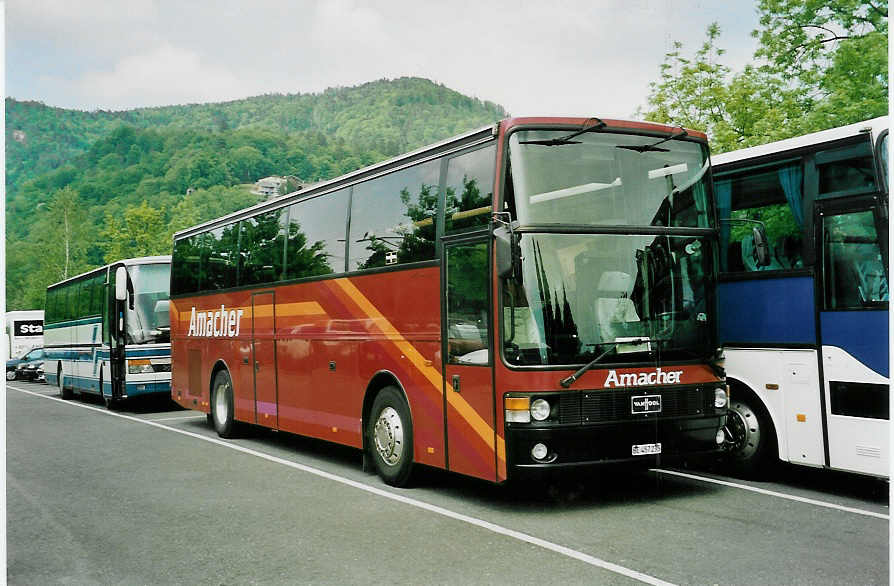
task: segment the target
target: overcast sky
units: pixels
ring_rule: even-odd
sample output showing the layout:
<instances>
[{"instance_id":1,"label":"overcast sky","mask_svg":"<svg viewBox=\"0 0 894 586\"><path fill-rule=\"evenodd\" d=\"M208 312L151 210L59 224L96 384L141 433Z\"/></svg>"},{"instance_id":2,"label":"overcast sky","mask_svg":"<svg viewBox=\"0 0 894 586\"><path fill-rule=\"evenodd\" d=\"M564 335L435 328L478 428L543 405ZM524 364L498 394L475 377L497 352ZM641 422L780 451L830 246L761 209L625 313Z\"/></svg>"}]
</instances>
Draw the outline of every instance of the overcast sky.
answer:
<instances>
[{"instance_id":1,"label":"overcast sky","mask_svg":"<svg viewBox=\"0 0 894 586\"><path fill-rule=\"evenodd\" d=\"M756 45L749 33L758 25L753 1L744 0L583 0L579 1L443 0L243 0L185 1L149 0L9 0L6 5L6 95L67 108L121 110L135 107L221 101L268 93L308 93L336 86L351 86L378 79L411 76L426 77L468 95L499 103L513 114L579 114L628 118L646 101L650 82L657 79L661 62L674 41L681 41L690 55L704 40L707 24L717 20L722 30L720 45L728 51L723 61L737 71L749 61Z\"/></svg>"}]
</instances>

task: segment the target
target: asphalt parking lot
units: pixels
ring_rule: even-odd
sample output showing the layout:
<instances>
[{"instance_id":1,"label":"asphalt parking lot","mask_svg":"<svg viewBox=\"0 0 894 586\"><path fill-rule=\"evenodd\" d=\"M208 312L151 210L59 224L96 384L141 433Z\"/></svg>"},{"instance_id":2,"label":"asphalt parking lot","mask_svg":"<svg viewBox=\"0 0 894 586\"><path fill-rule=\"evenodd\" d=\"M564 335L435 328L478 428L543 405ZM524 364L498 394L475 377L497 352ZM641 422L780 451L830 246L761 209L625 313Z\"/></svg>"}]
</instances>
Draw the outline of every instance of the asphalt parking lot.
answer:
<instances>
[{"instance_id":1,"label":"asphalt parking lot","mask_svg":"<svg viewBox=\"0 0 894 586\"><path fill-rule=\"evenodd\" d=\"M113 413L88 397L62 402L55 388L35 383L7 383L7 576L10 584L66 583L71 584L419 583L756 584L888 584L889 530L888 483L879 480L824 471L780 467L767 482L751 482L723 476L719 471L657 470L566 478L520 492L435 470L421 470L412 489L396 490L362 471L357 450L262 429L233 440L219 440L200 413L182 410L166 401L126 405Z\"/></svg>"}]
</instances>

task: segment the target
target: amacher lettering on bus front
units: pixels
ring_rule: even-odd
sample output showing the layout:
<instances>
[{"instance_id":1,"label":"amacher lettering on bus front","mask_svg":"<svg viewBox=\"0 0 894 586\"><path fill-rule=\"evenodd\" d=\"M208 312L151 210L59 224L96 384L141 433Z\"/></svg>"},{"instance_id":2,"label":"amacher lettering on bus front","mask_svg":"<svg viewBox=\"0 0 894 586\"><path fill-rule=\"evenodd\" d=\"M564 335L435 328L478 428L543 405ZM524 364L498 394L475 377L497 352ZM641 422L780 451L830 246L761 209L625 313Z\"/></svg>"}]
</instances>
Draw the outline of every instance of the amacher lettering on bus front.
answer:
<instances>
[{"instance_id":1,"label":"amacher lettering on bus front","mask_svg":"<svg viewBox=\"0 0 894 586\"><path fill-rule=\"evenodd\" d=\"M679 384L683 370L669 371L664 371L659 367L654 372L624 373L618 374L614 369L609 371L603 386L608 388L613 387L618 387L639 386L661 384Z\"/></svg>"},{"instance_id":2,"label":"amacher lettering on bus front","mask_svg":"<svg viewBox=\"0 0 894 586\"><path fill-rule=\"evenodd\" d=\"M241 309L227 310L223 304L219 310L197 312L195 307L192 307L189 329L186 336L207 337L235 337L239 335L241 319L245 311Z\"/></svg>"}]
</instances>

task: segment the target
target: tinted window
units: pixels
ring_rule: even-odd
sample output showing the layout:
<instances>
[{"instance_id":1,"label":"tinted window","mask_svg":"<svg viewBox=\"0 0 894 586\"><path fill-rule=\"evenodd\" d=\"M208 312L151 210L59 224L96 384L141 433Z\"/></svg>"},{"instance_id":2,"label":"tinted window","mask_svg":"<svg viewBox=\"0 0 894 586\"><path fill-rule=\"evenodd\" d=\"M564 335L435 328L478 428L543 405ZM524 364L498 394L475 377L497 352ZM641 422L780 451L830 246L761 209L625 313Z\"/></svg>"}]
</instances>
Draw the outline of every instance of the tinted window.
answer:
<instances>
[{"instance_id":1,"label":"tinted window","mask_svg":"<svg viewBox=\"0 0 894 586\"><path fill-rule=\"evenodd\" d=\"M103 310L105 291L104 283L105 281L105 272L98 273L100 274L95 275L92 281L92 290L90 314L93 315L101 315Z\"/></svg>"},{"instance_id":2,"label":"tinted window","mask_svg":"<svg viewBox=\"0 0 894 586\"><path fill-rule=\"evenodd\" d=\"M879 151L879 159L886 188L889 181L888 174L888 139L889 135L887 133L883 136Z\"/></svg>"},{"instance_id":3,"label":"tinted window","mask_svg":"<svg viewBox=\"0 0 894 586\"><path fill-rule=\"evenodd\" d=\"M485 226L488 224L492 210L491 205L493 193L495 158L495 145L487 147L449 159L446 178L446 194L445 231L450 232L470 228Z\"/></svg>"},{"instance_id":4,"label":"tinted window","mask_svg":"<svg viewBox=\"0 0 894 586\"><path fill-rule=\"evenodd\" d=\"M803 170L799 164L753 170L720 177L715 184L718 212L721 222L721 269L730 272L745 272L803 268L803 240L802 236L803 220ZM763 222L769 242L770 262L767 266L758 266L754 250L752 233L756 222Z\"/></svg>"},{"instance_id":5,"label":"tinted window","mask_svg":"<svg viewBox=\"0 0 894 586\"><path fill-rule=\"evenodd\" d=\"M345 237L349 189L344 189L336 192L298 202L290 206L288 217L288 237L286 255L286 279L292 279L343 272L345 265Z\"/></svg>"},{"instance_id":6,"label":"tinted window","mask_svg":"<svg viewBox=\"0 0 894 586\"><path fill-rule=\"evenodd\" d=\"M50 289L52 290L47 290L45 304L45 323L52 323L56 322L55 309L56 289Z\"/></svg>"},{"instance_id":7,"label":"tinted window","mask_svg":"<svg viewBox=\"0 0 894 586\"><path fill-rule=\"evenodd\" d=\"M875 171L870 143L867 141L851 146L817 153L816 159L819 178L819 195L826 196L857 192L863 192L875 189Z\"/></svg>"},{"instance_id":8,"label":"tinted window","mask_svg":"<svg viewBox=\"0 0 894 586\"><path fill-rule=\"evenodd\" d=\"M205 261L204 266L205 282L200 284L203 289L212 290L223 289L237 286L237 263L239 224L236 223L211 230L203 235L202 257Z\"/></svg>"},{"instance_id":9,"label":"tinted window","mask_svg":"<svg viewBox=\"0 0 894 586\"><path fill-rule=\"evenodd\" d=\"M349 263L350 270L358 270L435 259L435 220L437 209L440 161L436 160L383 176L355 186L352 199Z\"/></svg>"},{"instance_id":10,"label":"tinted window","mask_svg":"<svg viewBox=\"0 0 894 586\"><path fill-rule=\"evenodd\" d=\"M67 317L70 321L78 318L78 303L79 283L74 282L67 286L68 291L67 300Z\"/></svg>"},{"instance_id":11,"label":"tinted window","mask_svg":"<svg viewBox=\"0 0 894 586\"><path fill-rule=\"evenodd\" d=\"M55 300L53 310L54 322L60 322L66 320L67 306L67 295L64 287L55 288Z\"/></svg>"},{"instance_id":12,"label":"tinted window","mask_svg":"<svg viewBox=\"0 0 894 586\"><path fill-rule=\"evenodd\" d=\"M823 217L823 239L826 309L877 308L886 305L888 298L888 282L872 211L867 211Z\"/></svg>"},{"instance_id":13,"label":"tinted window","mask_svg":"<svg viewBox=\"0 0 894 586\"><path fill-rule=\"evenodd\" d=\"M448 361L457 364L489 364L489 311L488 292L489 288L487 242L468 245L460 245L447 248L447 315Z\"/></svg>"},{"instance_id":14,"label":"tinted window","mask_svg":"<svg viewBox=\"0 0 894 586\"><path fill-rule=\"evenodd\" d=\"M282 279L285 232L288 208L263 213L241 221L240 251L241 263L239 281L239 285L255 285L275 282Z\"/></svg>"},{"instance_id":15,"label":"tinted window","mask_svg":"<svg viewBox=\"0 0 894 586\"><path fill-rule=\"evenodd\" d=\"M198 244L199 236L192 236L174 242L173 253L172 271L171 294L193 293L199 290L200 261L200 250Z\"/></svg>"}]
</instances>

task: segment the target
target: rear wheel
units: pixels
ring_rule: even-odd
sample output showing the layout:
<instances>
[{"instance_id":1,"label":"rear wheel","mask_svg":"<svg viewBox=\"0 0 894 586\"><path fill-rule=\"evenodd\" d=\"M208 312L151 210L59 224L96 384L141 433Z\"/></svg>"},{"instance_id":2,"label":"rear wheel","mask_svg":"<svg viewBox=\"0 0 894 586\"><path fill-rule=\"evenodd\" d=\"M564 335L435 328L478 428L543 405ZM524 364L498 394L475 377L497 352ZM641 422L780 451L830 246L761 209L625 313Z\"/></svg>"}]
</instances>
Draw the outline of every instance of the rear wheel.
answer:
<instances>
[{"instance_id":1,"label":"rear wheel","mask_svg":"<svg viewBox=\"0 0 894 586\"><path fill-rule=\"evenodd\" d=\"M57 369L57 384L60 391L61 398L67 400L73 398L73 390L69 388L67 390L64 385L64 373L63 369L60 364Z\"/></svg>"},{"instance_id":2,"label":"rear wheel","mask_svg":"<svg viewBox=\"0 0 894 586\"><path fill-rule=\"evenodd\" d=\"M728 442L727 453L727 461L733 472L746 477L755 477L766 471L767 467L771 465L775 442L775 432L767 413L755 398L741 391L737 393L733 391L727 416L725 430Z\"/></svg>"},{"instance_id":3,"label":"rear wheel","mask_svg":"<svg viewBox=\"0 0 894 586\"><path fill-rule=\"evenodd\" d=\"M231 378L226 370L221 370L215 376L212 387L211 408L211 419L214 427L220 437L226 438L230 438L234 436L235 429L233 392Z\"/></svg>"},{"instance_id":4,"label":"rear wheel","mask_svg":"<svg viewBox=\"0 0 894 586\"><path fill-rule=\"evenodd\" d=\"M409 408L401 392L396 387L390 386L382 389L374 400L367 425L368 446L378 474L389 485L403 487L409 485L413 464L413 437L412 424Z\"/></svg>"}]
</instances>

